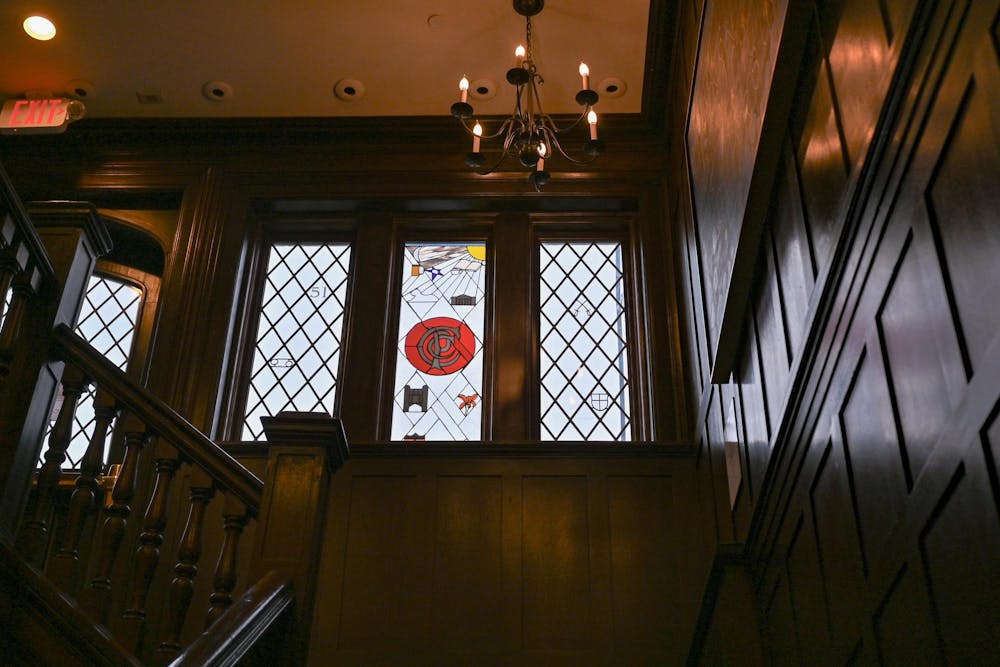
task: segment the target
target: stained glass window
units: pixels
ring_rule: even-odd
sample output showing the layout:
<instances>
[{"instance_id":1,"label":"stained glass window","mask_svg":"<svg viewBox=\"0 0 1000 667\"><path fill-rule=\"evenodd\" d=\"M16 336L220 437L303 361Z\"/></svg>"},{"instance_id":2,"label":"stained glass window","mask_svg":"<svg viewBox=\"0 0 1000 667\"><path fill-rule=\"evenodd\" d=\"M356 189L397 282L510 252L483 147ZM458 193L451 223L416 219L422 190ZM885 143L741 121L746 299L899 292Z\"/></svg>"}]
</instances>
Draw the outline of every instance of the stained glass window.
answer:
<instances>
[{"instance_id":1,"label":"stained glass window","mask_svg":"<svg viewBox=\"0 0 1000 667\"><path fill-rule=\"evenodd\" d=\"M631 439L626 313L622 246L613 242L593 242L555 243L540 243L540 392L541 440L560 440L624 441Z\"/></svg>"},{"instance_id":2,"label":"stained glass window","mask_svg":"<svg viewBox=\"0 0 1000 667\"><path fill-rule=\"evenodd\" d=\"M398 332L395 389L392 410L391 439L396 440L480 440L482 436L482 396L485 302L486 246L480 243L411 243L404 246L403 272Z\"/></svg>"},{"instance_id":3,"label":"stained glass window","mask_svg":"<svg viewBox=\"0 0 1000 667\"><path fill-rule=\"evenodd\" d=\"M126 370L131 351L142 298L142 291L133 285L105 276L91 275L75 331L100 353L122 371ZM63 468L70 469L78 468L87 448L95 426L94 389L92 385L79 397L71 440L66 452L67 458ZM62 401L60 395L51 416L54 421ZM105 439L106 447L110 439Z\"/></svg>"},{"instance_id":4,"label":"stained glass window","mask_svg":"<svg viewBox=\"0 0 1000 667\"><path fill-rule=\"evenodd\" d=\"M258 440L264 437L260 417L274 415L282 411L312 411L332 413L336 395L351 249L347 243L327 244L273 244L270 251L246 406L242 440Z\"/></svg>"}]
</instances>

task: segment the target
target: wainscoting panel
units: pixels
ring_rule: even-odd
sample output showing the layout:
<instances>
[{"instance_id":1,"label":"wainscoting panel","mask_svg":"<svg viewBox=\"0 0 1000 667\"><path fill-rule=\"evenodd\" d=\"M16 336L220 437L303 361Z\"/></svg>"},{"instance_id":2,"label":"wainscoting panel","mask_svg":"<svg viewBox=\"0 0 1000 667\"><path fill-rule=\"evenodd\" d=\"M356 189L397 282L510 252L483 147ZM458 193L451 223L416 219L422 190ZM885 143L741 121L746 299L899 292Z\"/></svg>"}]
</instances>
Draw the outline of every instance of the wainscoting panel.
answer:
<instances>
[{"instance_id":1,"label":"wainscoting panel","mask_svg":"<svg viewBox=\"0 0 1000 667\"><path fill-rule=\"evenodd\" d=\"M711 564L711 504L699 500L692 457L667 448L635 448L637 455L589 456L538 454L511 455L423 453L416 449L359 448L333 479L317 592L311 655L314 664L676 664L683 660L694 627L697 604Z\"/></svg>"}]
</instances>

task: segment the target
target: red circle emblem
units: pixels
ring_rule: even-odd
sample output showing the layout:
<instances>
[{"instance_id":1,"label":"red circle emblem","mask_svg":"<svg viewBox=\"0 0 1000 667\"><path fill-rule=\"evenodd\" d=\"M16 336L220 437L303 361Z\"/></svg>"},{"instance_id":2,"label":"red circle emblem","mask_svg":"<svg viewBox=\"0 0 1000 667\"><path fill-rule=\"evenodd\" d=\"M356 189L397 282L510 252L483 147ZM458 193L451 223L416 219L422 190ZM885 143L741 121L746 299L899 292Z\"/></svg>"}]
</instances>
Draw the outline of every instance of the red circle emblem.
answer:
<instances>
[{"instance_id":1,"label":"red circle emblem","mask_svg":"<svg viewBox=\"0 0 1000 667\"><path fill-rule=\"evenodd\" d=\"M466 366L474 356L476 340L473 332L464 322L448 317L438 317L425 320L415 325L407 334L405 340L405 352L407 359L418 371L432 375L445 375L457 372Z\"/></svg>"}]
</instances>

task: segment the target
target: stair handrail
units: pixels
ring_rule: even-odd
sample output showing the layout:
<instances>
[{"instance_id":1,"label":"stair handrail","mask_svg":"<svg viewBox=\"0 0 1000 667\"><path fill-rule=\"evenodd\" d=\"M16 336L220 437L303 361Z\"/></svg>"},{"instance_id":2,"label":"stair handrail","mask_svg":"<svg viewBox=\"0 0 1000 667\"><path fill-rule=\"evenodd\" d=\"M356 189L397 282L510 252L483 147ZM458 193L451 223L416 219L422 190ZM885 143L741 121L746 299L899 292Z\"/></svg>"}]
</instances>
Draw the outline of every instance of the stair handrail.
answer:
<instances>
[{"instance_id":1,"label":"stair handrail","mask_svg":"<svg viewBox=\"0 0 1000 667\"><path fill-rule=\"evenodd\" d=\"M257 645L258 641L274 624L295 601L295 597L291 575L285 571L271 570L246 592L214 623L170 663L170 667L226 667L237 664Z\"/></svg>"},{"instance_id":2,"label":"stair handrail","mask_svg":"<svg viewBox=\"0 0 1000 667\"><path fill-rule=\"evenodd\" d=\"M55 356L76 366L88 377L123 403L130 412L145 423L149 428L177 448L182 455L200 467L225 491L232 493L246 504L249 511L255 516L260 509L264 486L261 480L160 399L128 377L66 325L58 325L54 332Z\"/></svg>"},{"instance_id":3,"label":"stair handrail","mask_svg":"<svg viewBox=\"0 0 1000 667\"><path fill-rule=\"evenodd\" d=\"M33 262L40 275L43 284L49 284L55 281L55 272L47 252L21 199L17 194L4 167L0 163L0 209L9 212L16 229L18 238L24 243Z\"/></svg>"}]
</instances>

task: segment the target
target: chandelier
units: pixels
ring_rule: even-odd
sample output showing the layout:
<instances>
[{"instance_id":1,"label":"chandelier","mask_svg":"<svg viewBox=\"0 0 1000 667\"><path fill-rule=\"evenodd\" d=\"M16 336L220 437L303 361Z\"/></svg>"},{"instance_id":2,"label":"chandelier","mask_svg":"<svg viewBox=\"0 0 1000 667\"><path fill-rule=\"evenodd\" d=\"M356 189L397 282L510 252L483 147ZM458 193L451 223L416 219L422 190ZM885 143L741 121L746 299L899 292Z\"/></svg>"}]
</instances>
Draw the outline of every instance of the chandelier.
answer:
<instances>
[{"instance_id":1,"label":"chandelier","mask_svg":"<svg viewBox=\"0 0 1000 667\"><path fill-rule=\"evenodd\" d=\"M460 121L473 140L472 151L466 154L465 164L483 176L494 171L509 158L516 158L524 166L532 169L528 180L537 190L551 179L545 168L546 161L557 154L576 165L588 164L603 152L604 146L597 136L597 115L593 108L600 96L589 85L589 68L582 62L578 68L583 88L576 94L575 101L584 108L577 120L564 127L559 127L551 117L543 111L539 88L544 82L532 58L532 17L540 12L544 5L544 0L513 0L514 11L526 18L526 46L519 45L515 51L516 65L507 71L506 80L516 88L514 111L510 116L503 119L496 133L485 134L482 124L474 119L474 109L468 102L469 79L463 77L459 83L460 101L451 105L451 114ZM585 119L589 127L589 139L582 150L586 157L574 158L561 145L560 138L581 124ZM500 157L487 168L487 159L481 151L481 142L498 138L502 140Z\"/></svg>"}]
</instances>

